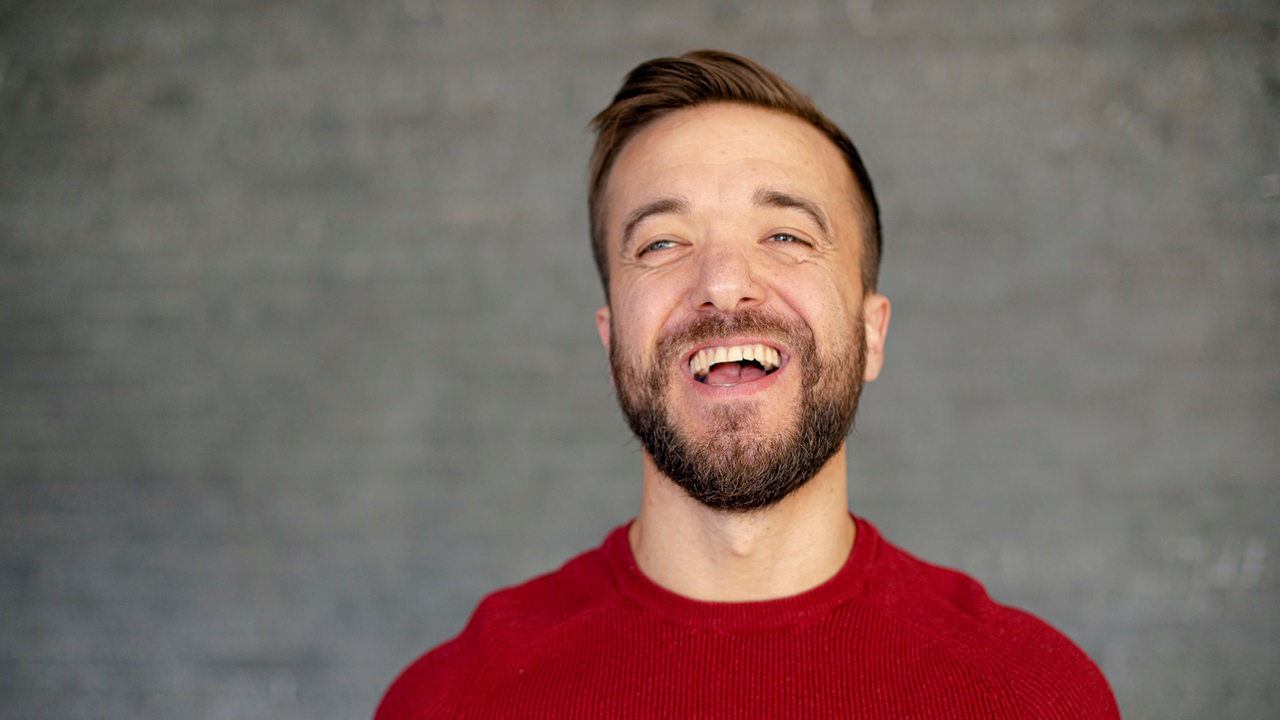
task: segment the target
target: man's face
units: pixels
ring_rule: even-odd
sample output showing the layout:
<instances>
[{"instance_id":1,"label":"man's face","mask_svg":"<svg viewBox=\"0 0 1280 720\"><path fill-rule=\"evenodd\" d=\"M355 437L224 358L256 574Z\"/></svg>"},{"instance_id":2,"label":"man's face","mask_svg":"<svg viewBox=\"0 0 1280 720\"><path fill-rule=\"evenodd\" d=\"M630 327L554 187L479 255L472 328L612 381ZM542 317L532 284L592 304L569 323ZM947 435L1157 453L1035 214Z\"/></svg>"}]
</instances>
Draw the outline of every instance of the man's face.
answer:
<instances>
[{"instance_id":1,"label":"man's face","mask_svg":"<svg viewBox=\"0 0 1280 720\"><path fill-rule=\"evenodd\" d=\"M722 509L746 510L769 506L811 479L841 447L855 411L862 380L875 379L881 364L889 302L880 295L864 295L859 278L863 234L854 181L838 149L813 126L784 113L735 104L716 104L678 111L647 126L623 148L612 167L605 193L605 232L611 276L610 305L596 313L601 337L609 351L614 380L625 415L658 469L703 503Z\"/></svg>"}]
</instances>

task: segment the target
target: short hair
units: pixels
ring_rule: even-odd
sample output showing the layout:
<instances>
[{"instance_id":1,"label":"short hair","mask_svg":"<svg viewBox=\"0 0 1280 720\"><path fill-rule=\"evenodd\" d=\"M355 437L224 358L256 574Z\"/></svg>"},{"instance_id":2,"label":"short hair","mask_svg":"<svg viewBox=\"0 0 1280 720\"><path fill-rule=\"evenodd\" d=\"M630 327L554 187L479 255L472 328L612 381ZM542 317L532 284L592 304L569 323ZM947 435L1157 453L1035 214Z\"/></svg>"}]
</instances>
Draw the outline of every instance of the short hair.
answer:
<instances>
[{"instance_id":1,"label":"short hair","mask_svg":"<svg viewBox=\"0 0 1280 720\"><path fill-rule=\"evenodd\" d=\"M779 111L807 121L829 139L842 153L861 194L864 243L861 261L864 292L875 291L882 245L880 213L872 182L856 147L836 124L824 115L808 97L774 73L748 58L717 50L695 50L676 57L657 58L638 65L626 77L610 105L593 118L591 125L597 136L589 167L589 220L593 254L608 303L609 297L609 273L604 224L604 193L610 171L622 148L647 125L673 112L705 104L721 102L737 103Z\"/></svg>"}]
</instances>

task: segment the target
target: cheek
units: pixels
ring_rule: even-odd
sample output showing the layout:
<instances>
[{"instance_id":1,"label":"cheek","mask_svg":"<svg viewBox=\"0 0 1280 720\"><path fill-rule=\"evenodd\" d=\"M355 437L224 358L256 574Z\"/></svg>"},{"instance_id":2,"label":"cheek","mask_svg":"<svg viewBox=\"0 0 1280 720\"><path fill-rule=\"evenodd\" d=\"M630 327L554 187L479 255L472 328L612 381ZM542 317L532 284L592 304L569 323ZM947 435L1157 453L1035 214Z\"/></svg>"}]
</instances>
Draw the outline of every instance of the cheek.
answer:
<instances>
[{"instance_id":1,"label":"cheek","mask_svg":"<svg viewBox=\"0 0 1280 720\"><path fill-rule=\"evenodd\" d=\"M615 336L621 335L628 352L649 355L663 329L674 313L683 295L680 284L672 278L653 277L619 283L612 293Z\"/></svg>"},{"instance_id":2,"label":"cheek","mask_svg":"<svg viewBox=\"0 0 1280 720\"><path fill-rule=\"evenodd\" d=\"M653 312L642 302L624 295L617 300L612 318L611 334L614 350L634 360L645 359L651 357L656 341L657 327Z\"/></svg>"},{"instance_id":3,"label":"cheek","mask_svg":"<svg viewBox=\"0 0 1280 720\"><path fill-rule=\"evenodd\" d=\"M785 304L795 312L818 334L834 325L844 326L857 311L860 301L856 296L858 291L848 282L839 282L830 272L814 269L817 271L794 274L785 281L775 284L776 291Z\"/></svg>"}]
</instances>

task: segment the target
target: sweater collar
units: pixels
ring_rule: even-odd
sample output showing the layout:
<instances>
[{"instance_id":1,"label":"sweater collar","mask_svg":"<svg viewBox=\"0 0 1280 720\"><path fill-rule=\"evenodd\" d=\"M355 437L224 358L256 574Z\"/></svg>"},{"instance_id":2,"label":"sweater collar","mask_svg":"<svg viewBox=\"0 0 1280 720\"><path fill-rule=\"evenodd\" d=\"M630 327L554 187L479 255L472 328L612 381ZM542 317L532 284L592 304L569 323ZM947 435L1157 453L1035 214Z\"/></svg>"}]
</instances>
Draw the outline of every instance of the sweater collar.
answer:
<instances>
[{"instance_id":1,"label":"sweater collar","mask_svg":"<svg viewBox=\"0 0 1280 720\"><path fill-rule=\"evenodd\" d=\"M881 538L873 526L860 518L854 517L857 526L854 544L847 560L836 574L818 586L797 595L765 601L745 602L711 602L691 599L662 588L647 577L638 567L628 541L629 523L613 530L606 539L602 548L621 594L627 601L676 623L717 632L740 632L800 624L821 618L836 608L860 595L869 569L881 543Z\"/></svg>"}]
</instances>

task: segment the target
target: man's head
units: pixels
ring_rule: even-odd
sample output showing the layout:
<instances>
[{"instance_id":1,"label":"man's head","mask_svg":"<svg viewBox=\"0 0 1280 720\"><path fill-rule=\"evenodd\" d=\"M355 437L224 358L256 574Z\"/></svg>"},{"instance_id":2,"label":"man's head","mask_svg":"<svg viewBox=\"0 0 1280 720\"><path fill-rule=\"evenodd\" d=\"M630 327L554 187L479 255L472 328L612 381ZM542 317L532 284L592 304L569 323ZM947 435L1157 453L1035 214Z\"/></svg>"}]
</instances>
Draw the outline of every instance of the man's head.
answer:
<instances>
[{"instance_id":1,"label":"man's head","mask_svg":"<svg viewBox=\"0 0 1280 720\"><path fill-rule=\"evenodd\" d=\"M629 73L610 105L593 118L591 125L598 135L589 165L589 220L593 252L606 297L609 303L609 269L603 220L605 192L611 170L620 151L639 132L658 119L678 110L714 103L735 103L775 110L804 120L825 135L842 155L856 181L856 198L862 215L864 240L861 281L867 292L875 291L882 245L879 208L872 182L858 151L846 134L814 105L812 101L779 76L747 58L720 51L698 49L674 58L659 58L642 63Z\"/></svg>"},{"instance_id":2,"label":"man's head","mask_svg":"<svg viewBox=\"0 0 1280 720\"><path fill-rule=\"evenodd\" d=\"M610 301L597 312L598 329L608 352L621 406L654 467L707 506L727 510L751 510L770 506L811 480L841 449L855 412L861 383L879 373L889 302L866 285L875 203L850 161L857 153L831 138L833 131L794 111L719 97L650 114L645 123L626 124L626 137L611 150L596 149L598 188L593 185L593 234ZM803 98L781 80L743 59L699 52L698 64L725 65L767 84L773 93ZM656 61L632 73L619 98L637 78L665 88L685 70L683 61Z\"/></svg>"}]
</instances>

